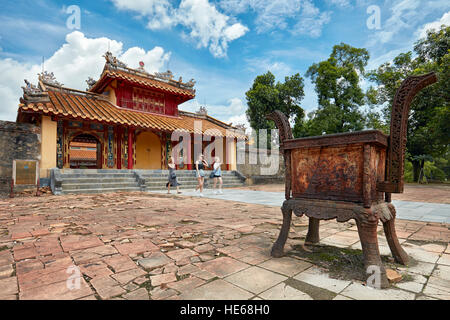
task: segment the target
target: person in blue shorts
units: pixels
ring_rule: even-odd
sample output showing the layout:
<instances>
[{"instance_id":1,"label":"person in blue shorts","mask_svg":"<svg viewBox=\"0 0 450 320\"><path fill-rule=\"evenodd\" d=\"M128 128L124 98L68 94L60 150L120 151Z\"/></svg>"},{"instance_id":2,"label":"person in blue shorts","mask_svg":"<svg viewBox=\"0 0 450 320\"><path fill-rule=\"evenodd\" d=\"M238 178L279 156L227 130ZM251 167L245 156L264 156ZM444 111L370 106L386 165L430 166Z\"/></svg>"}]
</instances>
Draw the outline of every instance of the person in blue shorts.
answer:
<instances>
[{"instance_id":1,"label":"person in blue shorts","mask_svg":"<svg viewBox=\"0 0 450 320\"><path fill-rule=\"evenodd\" d=\"M198 179L198 184L195 190L195 191L199 190L199 194L202 198L203 196L203 189L205 177L205 172L204 170L208 167L208 163L205 159L203 154L200 154L197 161L195 163L196 175L197 181Z\"/></svg>"}]
</instances>

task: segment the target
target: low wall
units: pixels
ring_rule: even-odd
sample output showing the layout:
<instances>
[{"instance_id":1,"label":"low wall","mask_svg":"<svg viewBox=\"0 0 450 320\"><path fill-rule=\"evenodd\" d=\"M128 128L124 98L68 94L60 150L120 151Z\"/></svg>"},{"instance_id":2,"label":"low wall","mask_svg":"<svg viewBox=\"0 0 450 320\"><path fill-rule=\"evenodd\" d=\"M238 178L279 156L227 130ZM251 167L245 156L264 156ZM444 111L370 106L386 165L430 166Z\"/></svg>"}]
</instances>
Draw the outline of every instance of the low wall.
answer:
<instances>
[{"instance_id":1,"label":"low wall","mask_svg":"<svg viewBox=\"0 0 450 320\"><path fill-rule=\"evenodd\" d=\"M10 185L12 177L12 172L13 160L40 160L41 142L40 128L34 125L4 121L0 121L0 194L3 195L10 193Z\"/></svg>"},{"instance_id":2,"label":"low wall","mask_svg":"<svg viewBox=\"0 0 450 320\"><path fill-rule=\"evenodd\" d=\"M248 147L248 144L245 149L238 149L238 159L237 170L247 178L246 182L248 185L257 184L284 183L285 171L284 159L282 154L280 154L278 150L254 149ZM278 158L278 163L274 162L272 166L263 162L261 158L260 153L267 155L269 157Z\"/></svg>"}]
</instances>

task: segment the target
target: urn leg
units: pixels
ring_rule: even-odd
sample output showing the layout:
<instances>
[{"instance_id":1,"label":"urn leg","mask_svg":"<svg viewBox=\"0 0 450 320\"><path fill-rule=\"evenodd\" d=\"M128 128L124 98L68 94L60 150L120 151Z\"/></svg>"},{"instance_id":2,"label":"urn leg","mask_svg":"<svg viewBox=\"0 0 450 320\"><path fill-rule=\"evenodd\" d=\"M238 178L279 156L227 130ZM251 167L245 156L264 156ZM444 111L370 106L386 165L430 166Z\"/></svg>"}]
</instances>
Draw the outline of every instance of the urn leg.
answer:
<instances>
[{"instance_id":1,"label":"urn leg","mask_svg":"<svg viewBox=\"0 0 450 320\"><path fill-rule=\"evenodd\" d=\"M283 221L280 233L278 238L272 248L271 255L276 258L281 258L284 254L284 247L287 240L290 229L292 216L292 209L288 208L287 206L283 205L282 210L283 217Z\"/></svg>"},{"instance_id":2,"label":"urn leg","mask_svg":"<svg viewBox=\"0 0 450 320\"><path fill-rule=\"evenodd\" d=\"M381 288L385 288L389 287L389 282L386 275L386 271L382 263L379 251L377 236L377 230L378 220L369 222L367 221L363 222L356 220L358 231L363 252L365 270L368 275L367 281L367 285Z\"/></svg>"},{"instance_id":3,"label":"urn leg","mask_svg":"<svg viewBox=\"0 0 450 320\"><path fill-rule=\"evenodd\" d=\"M308 233L306 237L305 244L315 244L319 242L320 240L319 234L319 230L320 220L315 218L309 218L309 220Z\"/></svg>"},{"instance_id":4,"label":"urn leg","mask_svg":"<svg viewBox=\"0 0 450 320\"><path fill-rule=\"evenodd\" d=\"M407 254L401 246L398 240L395 227L395 218L396 214L395 207L391 204L389 204L389 209L391 213L392 217L390 220L383 222L384 231L391 251L396 262L403 265L407 265L409 261L409 258Z\"/></svg>"}]
</instances>

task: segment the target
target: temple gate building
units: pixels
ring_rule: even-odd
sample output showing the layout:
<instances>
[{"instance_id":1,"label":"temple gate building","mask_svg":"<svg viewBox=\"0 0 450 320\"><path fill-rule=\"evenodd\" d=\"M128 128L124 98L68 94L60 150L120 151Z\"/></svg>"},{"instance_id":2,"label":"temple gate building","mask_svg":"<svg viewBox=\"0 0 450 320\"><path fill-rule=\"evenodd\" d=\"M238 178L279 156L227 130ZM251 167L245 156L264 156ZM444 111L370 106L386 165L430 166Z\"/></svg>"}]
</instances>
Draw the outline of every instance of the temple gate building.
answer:
<instances>
[{"instance_id":1,"label":"temple gate building","mask_svg":"<svg viewBox=\"0 0 450 320\"><path fill-rule=\"evenodd\" d=\"M41 179L48 178L52 168L69 169L145 169L150 170L167 169L168 160L172 150L179 142L171 140L172 133L176 131L187 135L190 147L183 149L181 154L182 160L178 168L192 170L195 157L194 150L203 150L219 136L223 144L222 154L223 170L236 170L236 148L237 140L246 138L243 132L232 126L208 116L206 112L194 113L185 112L178 109L179 104L195 98L194 80L184 83L181 78L177 82L170 71L152 74L146 72L141 61L139 69L131 69L108 52L104 55L106 62L100 78L96 81L90 78L87 82L90 87L85 91L67 88L56 81L53 73L44 72L39 75L38 85L34 86L25 79L26 85L18 110L17 122L37 124L41 130L41 148L40 171ZM202 134L210 138L197 138ZM194 144L201 144L197 149Z\"/></svg>"}]
</instances>

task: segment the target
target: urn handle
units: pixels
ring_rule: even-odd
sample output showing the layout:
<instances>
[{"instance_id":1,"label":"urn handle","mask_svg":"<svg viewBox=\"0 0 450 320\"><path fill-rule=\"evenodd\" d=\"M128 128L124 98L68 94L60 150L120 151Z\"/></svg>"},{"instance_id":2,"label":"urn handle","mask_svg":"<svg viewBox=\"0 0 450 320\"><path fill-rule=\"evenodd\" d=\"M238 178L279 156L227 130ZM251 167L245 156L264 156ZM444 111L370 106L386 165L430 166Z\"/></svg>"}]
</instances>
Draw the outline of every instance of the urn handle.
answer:
<instances>
[{"instance_id":1,"label":"urn handle","mask_svg":"<svg viewBox=\"0 0 450 320\"><path fill-rule=\"evenodd\" d=\"M391 119L389 143L387 154L386 177L386 181L377 183L377 191L389 193L403 193L404 187L404 161L407 137L407 127L411 103L415 96L424 88L438 81L435 72L423 75L417 76L411 76L402 82L401 86L397 91L394 100L391 113Z\"/></svg>"}]
</instances>

